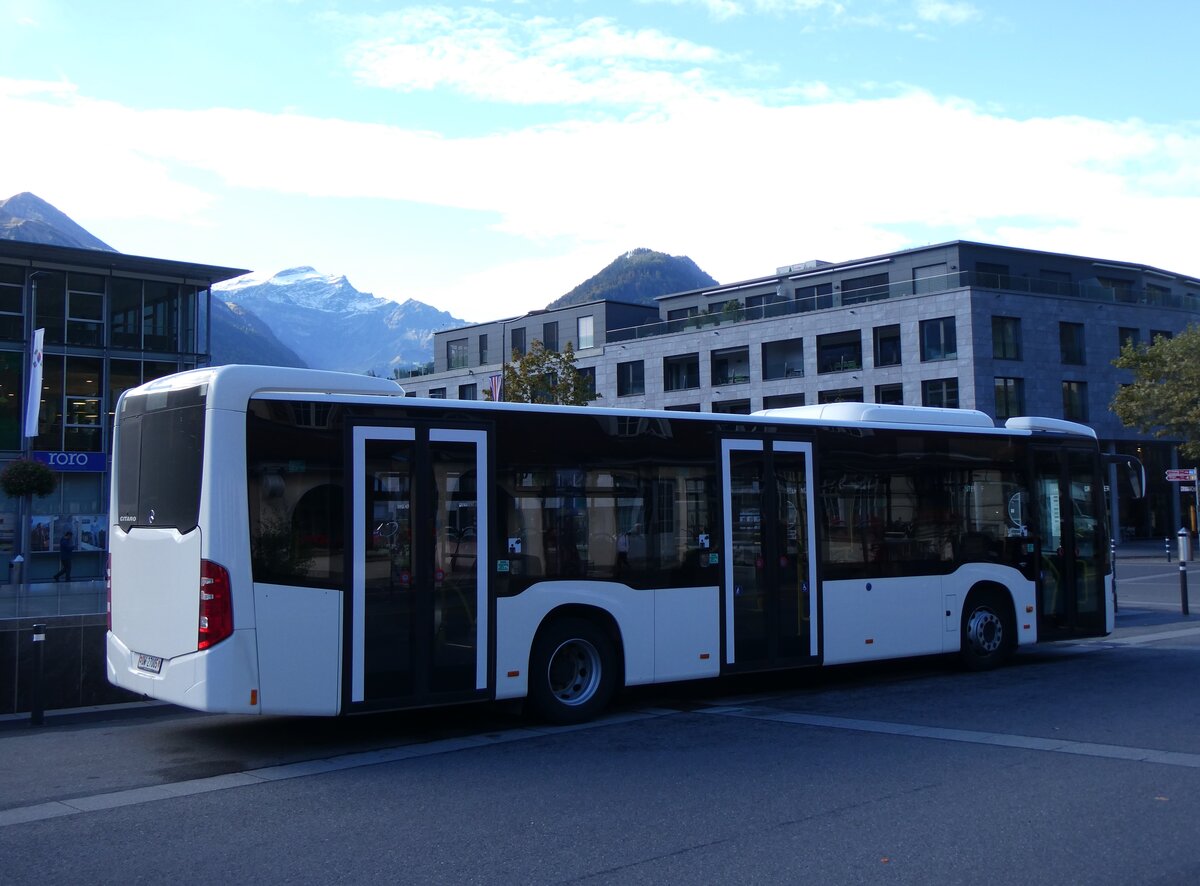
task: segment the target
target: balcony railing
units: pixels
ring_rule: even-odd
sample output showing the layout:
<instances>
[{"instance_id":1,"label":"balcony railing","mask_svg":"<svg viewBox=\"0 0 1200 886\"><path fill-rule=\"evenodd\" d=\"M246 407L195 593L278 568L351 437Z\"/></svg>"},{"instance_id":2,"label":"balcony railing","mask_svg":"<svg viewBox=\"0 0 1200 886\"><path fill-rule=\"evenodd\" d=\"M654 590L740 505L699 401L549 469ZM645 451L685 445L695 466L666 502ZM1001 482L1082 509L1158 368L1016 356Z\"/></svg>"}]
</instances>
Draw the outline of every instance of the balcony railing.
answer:
<instances>
[{"instance_id":1,"label":"balcony railing","mask_svg":"<svg viewBox=\"0 0 1200 886\"><path fill-rule=\"evenodd\" d=\"M968 271L961 271L938 276L846 291L840 294L840 303L837 294L825 294L799 299L780 300L757 306L719 311L607 331L607 343L616 343L707 328L774 318L821 310L970 287L1029 293L1099 302L1132 304L1188 310L1200 313L1200 296L1152 290L1114 289L1098 285Z\"/></svg>"}]
</instances>

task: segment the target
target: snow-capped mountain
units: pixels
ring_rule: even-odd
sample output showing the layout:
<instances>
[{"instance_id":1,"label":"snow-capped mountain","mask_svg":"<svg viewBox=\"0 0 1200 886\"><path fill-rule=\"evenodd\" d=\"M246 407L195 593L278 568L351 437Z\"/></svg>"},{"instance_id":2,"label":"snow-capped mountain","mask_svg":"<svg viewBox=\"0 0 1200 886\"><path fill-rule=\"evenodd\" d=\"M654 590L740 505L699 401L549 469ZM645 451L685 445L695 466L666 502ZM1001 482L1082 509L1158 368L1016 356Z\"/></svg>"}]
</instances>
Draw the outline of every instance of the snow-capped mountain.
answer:
<instances>
[{"instance_id":1,"label":"snow-capped mountain","mask_svg":"<svg viewBox=\"0 0 1200 886\"><path fill-rule=\"evenodd\" d=\"M414 299L398 303L356 290L343 275L325 275L308 266L283 270L268 279L245 277L214 287L214 297L237 305L259 317L283 344L296 353L309 367L354 372L372 371L379 375L390 376L393 370L427 362L431 358L433 333L465 322Z\"/></svg>"}]
</instances>

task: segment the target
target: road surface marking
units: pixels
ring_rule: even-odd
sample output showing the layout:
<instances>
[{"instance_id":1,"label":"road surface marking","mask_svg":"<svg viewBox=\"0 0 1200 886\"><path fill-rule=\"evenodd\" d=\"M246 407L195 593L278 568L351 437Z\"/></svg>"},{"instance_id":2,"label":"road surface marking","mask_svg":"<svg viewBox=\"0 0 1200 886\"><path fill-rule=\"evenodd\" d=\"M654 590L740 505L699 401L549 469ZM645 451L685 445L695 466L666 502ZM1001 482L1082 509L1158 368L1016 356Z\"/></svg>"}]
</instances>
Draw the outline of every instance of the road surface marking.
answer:
<instances>
[{"instance_id":1,"label":"road surface marking","mask_svg":"<svg viewBox=\"0 0 1200 886\"><path fill-rule=\"evenodd\" d=\"M1014 748L1194 768L1200 768L1200 754L1008 734L828 716L752 707L715 707L698 711L703 713L814 727Z\"/></svg>"}]
</instances>

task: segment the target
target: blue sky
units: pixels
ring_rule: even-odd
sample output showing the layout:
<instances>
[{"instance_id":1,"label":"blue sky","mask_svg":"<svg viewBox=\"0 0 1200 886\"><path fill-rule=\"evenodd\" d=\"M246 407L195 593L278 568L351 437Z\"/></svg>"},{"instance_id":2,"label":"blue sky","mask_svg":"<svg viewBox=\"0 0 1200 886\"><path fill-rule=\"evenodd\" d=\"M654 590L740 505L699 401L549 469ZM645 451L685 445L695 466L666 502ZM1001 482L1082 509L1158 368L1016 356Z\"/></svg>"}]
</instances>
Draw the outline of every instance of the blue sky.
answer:
<instances>
[{"instance_id":1,"label":"blue sky","mask_svg":"<svg viewBox=\"0 0 1200 886\"><path fill-rule=\"evenodd\" d=\"M0 197L31 190L123 252L249 268L262 278L300 263L347 276L357 288L393 299L418 298L472 322L539 308L636 246L688 255L722 283L770 274L778 266L815 258L838 261L944 240L972 239L1140 262L1200 275L1194 230L1200 214L1200 114L1194 58L1200 3L1102 0L655 0L431 4L362 0L209 0L198 4L0 0Z\"/></svg>"}]
</instances>

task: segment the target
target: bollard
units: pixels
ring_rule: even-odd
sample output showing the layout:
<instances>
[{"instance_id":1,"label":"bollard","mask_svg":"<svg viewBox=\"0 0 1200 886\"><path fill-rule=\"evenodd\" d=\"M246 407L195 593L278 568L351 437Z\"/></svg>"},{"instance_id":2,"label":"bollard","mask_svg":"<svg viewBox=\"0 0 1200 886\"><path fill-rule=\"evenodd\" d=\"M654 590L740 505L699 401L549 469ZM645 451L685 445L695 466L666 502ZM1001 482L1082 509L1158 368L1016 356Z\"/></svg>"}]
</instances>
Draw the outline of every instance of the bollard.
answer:
<instances>
[{"instance_id":1,"label":"bollard","mask_svg":"<svg viewBox=\"0 0 1200 886\"><path fill-rule=\"evenodd\" d=\"M1167 562L1170 563L1171 561L1171 549L1170 538L1164 538L1164 545Z\"/></svg>"},{"instance_id":2,"label":"bollard","mask_svg":"<svg viewBox=\"0 0 1200 886\"><path fill-rule=\"evenodd\" d=\"M1117 551L1115 539L1110 539L1110 564L1112 579L1112 587L1114 610L1114 614L1119 612L1118 596L1117 589Z\"/></svg>"},{"instance_id":3,"label":"bollard","mask_svg":"<svg viewBox=\"0 0 1200 886\"><path fill-rule=\"evenodd\" d=\"M1187 587L1186 561L1181 560L1179 564L1181 611L1182 615L1189 616L1189 607Z\"/></svg>"},{"instance_id":4,"label":"bollard","mask_svg":"<svg viewBox=\"0 0 1200 886\"><path fill-rule=\"evenodd\" d=\"M31 689L31 711L30 722L31 726L42 726L44 721L43 697L44 653L46 630L46 624L34 624L33 629L34 657L34 670L33 683Z\"/></svg>"},{"instance_id":5,"label":"bollard","mask_svg":"<svg viewBox=\"0 0 1200 886\"><path fill-rule=\"evenodd\" d=\"M1192 560L1192 553L1191 538L1189 530L1185 527L1181 527L1177 534L1178 540L1178 557L1181 562L1186 562Z\"/></svg>"}]
</instances>

